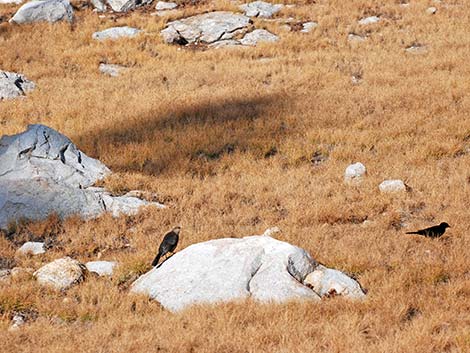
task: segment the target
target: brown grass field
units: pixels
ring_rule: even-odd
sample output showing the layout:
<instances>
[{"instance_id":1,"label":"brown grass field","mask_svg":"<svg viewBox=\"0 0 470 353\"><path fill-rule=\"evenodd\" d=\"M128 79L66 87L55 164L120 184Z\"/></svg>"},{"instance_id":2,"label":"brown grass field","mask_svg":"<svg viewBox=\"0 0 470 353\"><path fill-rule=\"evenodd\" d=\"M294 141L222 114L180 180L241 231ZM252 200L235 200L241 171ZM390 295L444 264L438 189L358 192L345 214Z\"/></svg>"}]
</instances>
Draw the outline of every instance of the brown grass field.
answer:
<instances>
[{"instance_id":1,"label":"brown grass field","mask_svg":"<svg viewBox=\"0 0 470 353\"><path fill-rule=\"evenodd\" d=\"M182 49L164 44L158 33L170 18L150 17L154 4L126 15L100 17L89 8L75 12L75 24L0 25L0 69L23 73L38 85L26 98L0 102L0 135L22 132L29 123L44 123L70 137L84 153L101 160L116 173L103 183L117 193L135 189L150 191L170 207L166 210L145 210L137 216L114 219L108 215L92 221L51 219L18 227L13 235L0 235L0 258L2 267L37 267L66 254L82 261L111 258L121 264L113 279L91 277L62 294L40 287L29 275L0 286L0 351L6 352L256 352L283 353L306 352L370 353L385 352L470 352L470 168L470 9L466 0L411 0L408 8L401 7L398 0L319 0L294 3L298 6L284 10L275 16L317 21L320 25L310 34L284 31L279 23L256 20L257 25L282 36L280 42L251 48L207 50ZM221 237L238 237L262 233L266 228L277 225L283 230L277 238L305 248L320 262L355 276L368 291L367 299L359 303L336 297L317 303L260 304L252 301L195 307L174 315L157 303L128 293L128 286L140 274L148 270L162 235L177 223L183 226L179 250L193 243ZM136 26L147 32L137 38L103 42L91 40L92 32L118 25ZM40 257L15 257L15 250L24 240L49 239L56 246ZM408 231L442 222L446 221L452 226L442 239L434 240L404 234ZM344 184L343 173L348 164L359 161L365 164L369 174L359 186ZM413 191L397 194L381 194L377 184L389 178L404 180ZM179 16L215 9L235 9L229 2L204 2L185 6ZM128 71L115 79L98 73L100 62L127 65ZM7 331L14 311L28 313L29 322L18 331ZM358 18L379 14L383 21L369 26L357 25ZM404 49L414 43L425 44L427 52L413 55ZM368 35L367 41L353 44L346 39L349 32ZM0 16L8 19L18 6L0 5ZM314 154L326 156L324 163L312 164ZM439 9L435 15L425 14L431 4ZM362 83L353 85L351 75L362 76Z\"/></svg>"}]
</instances>

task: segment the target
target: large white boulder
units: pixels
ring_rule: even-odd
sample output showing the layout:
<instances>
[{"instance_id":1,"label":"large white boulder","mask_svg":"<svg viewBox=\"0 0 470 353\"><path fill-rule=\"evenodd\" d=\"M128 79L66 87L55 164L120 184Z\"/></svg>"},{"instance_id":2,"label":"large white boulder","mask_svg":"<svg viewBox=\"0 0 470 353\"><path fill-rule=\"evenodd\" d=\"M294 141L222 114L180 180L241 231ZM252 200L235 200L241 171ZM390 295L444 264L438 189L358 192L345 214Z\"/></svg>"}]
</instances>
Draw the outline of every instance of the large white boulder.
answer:
<instances>
[{"instance_id":1,"label":"large white boulder","mask_svg":"<svg viewBox=\"0 0 470 353\"><path fill-rule=\"evenodd\" d=\"M168 23L166 28L160 32L165 42L172 44L189 44L199 42L208 44L220 41L232 39L238 34L243 33L251 22L247 16L224 11L217 11L204 14L192 16L184 19L173 21Z\"/></svg>"},{"instance_id":2,"label":"large white boulder","mask_svg":"<svg viewBox=\"0 0 470 353\"><path fill-rule=\"evenodd\" d=\"M9 99L18 97L23 96L28 92L35 88L35 84L24 76L20 74L11 72L4 71L0 70L0 100L5 99Z\"/></svg>"},{"instance_id":3,"label":"large white boulder","mask_svg":"<svg viewBox=\"0 0 470 353\"><path fill-rule=\"evenodd\" d=\"M64 290L83 280L84 276L84 266L77 261L69 257L64 257L47 264L36 271L33 275L40 284L59 290Z\"/></svg>"},{"instance_id":4,"label":"large white boulder","mask_svg":"<svg viewBox=\"0 0 470 353\"><path fill-rule=\"evenodd\" d=\"M262 302L281 302L300 299L311 300L319 300L320 296L304 283L306 277L315 270L318 265L314 259L304 250L290 244L274 239L267 235L245 237L240 239L230 238L218 239L192 245L177 253L171 257L160 266L143 275L133 283L131 291L135 293L143 293L158 301L166 308L171 311L178 311L194 304L210 304L235 300L241 300L249 297Z\"/></svg>"},{"instance_id":5,"label":"large white boulder","mask_svg":"<svg viewBox=\"0 0 470 353\"><path fill-rule=\"evenodd\" d=\"M68 0L33 0L20 7L10 21L19 24L44 21L53 22L61 21L63 20L71 22L73 19L73 8Z\"/></svg>"},{"instance_id":6,"label":"large white boulder","mask_svg":"<svg viewBox=\"0 0 470 353\"><path fill-rule=\"evenodd\" d=\"M122 214L134 214L143 206L150 206L164 207L161 204L142 200L129 194L118 196L112 195L103 188L91 187L94 183L108 175L110 171L104 164L97 160L89 157L78 149L67 137L48 127L41 125L30 125L27 131L13 136L3 136L0 140L0 228L6 228L10 222L24 218L35 220L45 219L52 214L56 214L63 218L73 215L79 215L85 218L94 218L105 212L110 212L115 216Z\"/></svg>"}]
</instances>

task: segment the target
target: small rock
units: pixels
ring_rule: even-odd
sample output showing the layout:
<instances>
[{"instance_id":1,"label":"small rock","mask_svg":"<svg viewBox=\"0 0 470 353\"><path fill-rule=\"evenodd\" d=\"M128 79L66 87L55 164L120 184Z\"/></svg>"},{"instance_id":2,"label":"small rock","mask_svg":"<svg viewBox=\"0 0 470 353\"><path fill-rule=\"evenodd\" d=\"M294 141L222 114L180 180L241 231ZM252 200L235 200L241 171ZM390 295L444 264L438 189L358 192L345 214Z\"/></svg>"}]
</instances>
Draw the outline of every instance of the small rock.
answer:
<instances>
[{"instance_id":1,"label":"small rock","mask_svg":"<svg viewBox=\"0 0 470 353\"><path fill-rule=\"evenodd\" d=\"M408 3L402 3L401 2L400 7L405 8L409 7L411 5Z\"/></svg>"},{"instance_id":2,"label":"small rock","mask_svg":"<svg viewBox=\"0 0 470 353\"><path fill-rule=\"evenodd\" d=\"M363 42L367 39L364 37L353 33L349 33L351 34L348 34L348 40L352 42Z\"/></svg>"},{"instance_id":3,"label":"small rock","mask_svg":"<svg viewBox=\"0 0 470 353\"><path fill-rule=\"evenodd\" d=\"M31 81L21 74L10 72L0 70L0 100L5 99L10 99L25 95L27 92L31 91L35 88L35 84Z\"/></svg>"},{"instance_id":4,"label":"small rock","mask_svg":"<svg viewBox=\"0 0 470 353\"><path fill-rule=\"evenodd\" d=\"M8 330L11 331L15 331L25 324L25 319L22 315L16 314L12 319L12 324L9 328Z\"/></svg>"},{"instance_id":5,"label":"small rock","mask_svg":"<svg viewBox=\"0 0 470 353\"><path fill-rule=\"evenodd\" d=\"M420 54L428 52L425 46L418 43L416 44L414 44L406 48L405 51L412 54Z\"/></svg>"},{"instance_id":6,"label":"small rock","mask_svg":"<svg viewBox=\"0 0 470 353\"><path fill-rule=\"evenodd\" d=\"M358 162L350 165L346 168L345 173L345 177L346 181L357 181L362 179L362 178L366 173L366 168L362 163Z\"/></svg>"},{"instance_id":7,"label":"small rock","mask_svg":"<svg viewBox=\"0 0 470 353\"><path fill-rule=\"evenodd\" d=\"M177 8L178 4L174 2L170 2L158 1L155 8L158 11L167 10L171 10Z\"/></svg>"},{"instance_id":8,"label":"small rock","mask_svg":"<svg viewBox=\"0 0 470 353\"><path fill-rule=\"evenodd\" d=\"M24 1L22 0L0 0L0 4L14 4L18 5L22 3Z\"/></svg>"},{"instance_id":9,"label":"small rock","mask_svg":"<svg viewBox=\"0 0 470 353\"><path fill-rule=\"evenodd\" d=\"M43 242L26 242L17 250L17 254L26 255L35 255L44 254L46 251Z\"/></svg>"},{"instance_id":10,"label":"small rock","mask_svg":"<svg viewBox=\"0 0 470 353\"><path fill-rule=\"evenodd\" d=\"M90 261L85 264L85 265L89 272L92 272L96 273L100 276L111 276L117 263L113 261Z\"/></svg>"},{"instance_id":11,"label":"small rock","mask_svg":"<svg viewBox=\"0 0 470 353\"><path fill-rule=\"evenodd\" d=\"M319 25L315 22L305 22L307 23L303 23L302 26L303 27L302 30L299 31L302 33L308 33L312 31L312 30L318 26Z\"/></svg>"},{"instance_id":12,"label":"small rock","mask_svg":"<svg viewBox=\"0 0 470 353\"><path fill-rule=\"evenodd\" d=\"M383 192L392 192L405 191L406 187L403 181L401 180L384 180L379 186L380 191Z\"/></svg>"},{"instance_id":13,"label":"small rock","mask_svg":"<svg viewBox=\"0 0 470 353\"><path fill-rule=\"evenodd\" d=\"M351 78L351 82L355 85L357 85L361 83L362 81L362 77L359 75L352 75Z\"/></svg>"},{"instance_id":14,"label":"small rock","mask_svg":"<svg viewBox=\"0 0 470 353\"><path fill-rule=\"evenodd\" d=\"M239 41L243 45L254 46L262 42L275 42L279 40L279 37L263 29L257 29L247 34Z\"/></svg>"},{"instance_id":15,"label":"small rock","mask_svg":"<svg viewBox=\"0 0 470 353\"><path fill-rule=\"evenodd\" d=\"M124 27L115 27L109 28L105 30L93 33L92 38L98 40L114 39L118 39L124 37L133 37L137 35L142 32L141 30L134 28L126 26L122 26Z\"/></svg>"},{"instance_id":16,"label":"small rock","mask_svg":"<svg viewBox=\"0 0 470 353\"><path fill-rule=\"evenodd\" d=\"M305 278L304 283L312 288L321 297L338 295L353 299L361 299L365 297L365 294L358 282L338 270L327 268L319 264L313 272L312 272Z\"/></svg>"},{"instance_id":17,"label":"small rock","mask_svg":"<svg viewBox=\"0 0 470 353\"><path fill-rule=\"evenodd\" d=\"M119 76L120 71L124 69L125 69L125 67L120 65L113 64L109 64L101 63L99 66L99 71L104 74L108 75L112 77L116 77Z\"/></svg>"},{"instance_id":18,"label":"small rock","mask_svg":"<svg viewBox=\"0 0 470 353\"><path fill-rule=\"evenodd\" d=\"M97 11L98 12L105 12L106 10L106 5L104 1L100 0L91 0L91 2L94 7Z\"/></svg>"},{"instance_id":19,"label":"small rock","mask_svg":"<svg viewBox=\"0 0 470 353\"><path fill-rule=\"evenodd\" d=\"M37 0L35 1L31 1L20 7L10 21L19 24L35 22L46 21L51 23L64 20L70 22L73 20L73 8L68 0Z\"/></svg>"},{"instance_id":20,"label":"small rock","mask_svg":"<svg viewBox=\"0 0 470 353\"><path fill-rule=\"evenodd\" d=\"M49 286L58 290L64 290L82 281L84 277L83 267L84 266L77 261L69 257L64 257L47 264L36 271L33 275L41 285Z\"/></svg>"},{"instance_id":21,"label":"small rock","mask_svg":"<svg viewBox=\"0 0 470 353\"><path fill-rule=\"evenodd\" d=\"M428 9L427 7L426 13L430 15L434 15L437 11L437 8L435 7L429 7Z\"/></svg>"},{"instance_id":22,"label":"small rock","mask_svg":"<svg viewBox=\"0 0 470 353\"><path fill-rule=\"evenodd\" d=\"M376 23L380 21L380 18L376 16L371 16L369 17L360 19L358 22L361 25L367 25Z\"/></svg>"},{"instance_id":23,"label":"small rock","mask_svg":"<svg viewBox=\"0 0 470 353\"><path fill-rule=\"evenodd\" d=\"M244 11L246 16L251 17L258 17L267 18L271 17L278 12L283 8L283 4L272 4L262 1L256 1L246 4L240 5L240 9Z\"/></svg>"},{"instance_id":24,"label":"small rock","mask_svg":"<svg viewBox=\"0 0 470 353\"><path fill-rule=\"evenodd\" d=\"M153 0L107 0L107 2L112 9L116 12L127 12L136 8L150 3Z\"/></svg>"},{"instance_id":25,"label":"small rock","mask_svg":"<svg viewBox=\"0 0 470 353\"><path fill-rule=\"evenodd\" d=\"M10 279L11 271L8 269L3 269L1 270L0 271L0 280L1 282L5 282L9 280Z\"/></svg>"}]
</instances>

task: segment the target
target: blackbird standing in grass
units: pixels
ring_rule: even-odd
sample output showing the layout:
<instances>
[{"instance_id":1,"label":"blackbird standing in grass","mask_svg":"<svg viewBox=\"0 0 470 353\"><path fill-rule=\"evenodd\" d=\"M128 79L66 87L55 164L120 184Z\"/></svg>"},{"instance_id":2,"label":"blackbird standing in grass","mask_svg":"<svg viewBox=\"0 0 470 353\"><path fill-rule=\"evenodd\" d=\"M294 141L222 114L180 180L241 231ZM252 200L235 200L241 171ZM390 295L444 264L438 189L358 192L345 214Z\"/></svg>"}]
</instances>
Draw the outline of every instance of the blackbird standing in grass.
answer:
<instances>
[{"instance_id":1,"label":"blackbird standing in grass","mask_svg":"<svg viewBox=\"0 0 470 353\"><path fill-rule=\"evenodd\" d=\"M441 224L413 232L408 232L405 234L417 234L432 238L438 238L442 236L445 232L446 228L450 227L448 223L444 222L441 223Z\"/></svg>"},{"instance_id":2,"label":"blackbird standing in grass","mask_svg":"<svg viewBox=\"0 0 470 353\"><path fill-rule=\"evenodd\" d=\"M181 230L181 227L177 226L177 227L173 228L173 230L167 233L164 237L159 247L158 253L152 263L152 266L156 266L158 263L161 257L165 255L170 252L173 253L178 243L180 230Z\"/></svg>"}]
</instances>

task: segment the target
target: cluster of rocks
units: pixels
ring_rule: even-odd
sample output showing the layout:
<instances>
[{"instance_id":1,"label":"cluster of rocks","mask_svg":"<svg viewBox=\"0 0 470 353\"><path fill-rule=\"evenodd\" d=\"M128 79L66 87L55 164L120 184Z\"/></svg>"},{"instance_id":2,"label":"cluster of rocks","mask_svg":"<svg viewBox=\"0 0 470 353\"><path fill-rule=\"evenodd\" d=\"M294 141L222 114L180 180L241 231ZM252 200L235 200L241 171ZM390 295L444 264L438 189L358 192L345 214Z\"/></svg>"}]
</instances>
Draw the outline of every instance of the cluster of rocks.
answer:
<instances>
[{"instance_id":1,"label":"cluster of rocks","mask_svg":"<svg viewBox=\"0 0 470 353\"><path fill-rule=\"evenodd\" d=\"M359 162L352 164L347 167L344 174L344 178L347 183L354 184L360 183L363 179L367 172L366 167L362 163ZM405 191L407 190L407 187L403 181L398 179L392 180L384 180L379 186L379 190L384 193L389 193Z\"/></svg>"},{"instance_id":2,"label":"cluster of rocks","mask_svg":"<svg viewBox=\"0 0 470 353\"><path fill-rule=\"evenodd\" d=\"M31 91L35 88L35 83L27 79L24 75L16 73L4 71L0 70L0 100L5 99L9 99L23 96L27 93Z\"/></svg>"},{"instance_id":3,"label":"cluster of rocks","mask_svg":"<svg viewBox=\"0 0 470 353\"><path fill-rule=\"evenodd\" d=\"M162 264L143 275L132 284L131 292L146 294L159 302L170 311L178 311L195 304L211 304L249 298L262 302L283 302L291 300L318 300L325 296L340 295L350 298L359 299L366 296L361 287L356 281L339 271L320 265L303 249L270 237L277 229L269 229L264 235L239 238L225 238L194 244L177 253Z\"/></svg>"},{"instance_id":4,"label":"cluster of rocks","mask_svg":"<svg viewBox=\"0 0 470 353\"><path fill-rule=\"evenodd\" d=\"M85 218L94 218L106 212L110 212L115 216L122 214L134 214L143 206L154 206L160 208L165 206L155 202L150 202L134 197L132 193L120 196L114 196L101 187L92 187L97 181L102 179L112 172L101 162L89 157L77 148L69 138L44 125L30 125L25 132L11 136L3 136L0 140L0 228L6 228L10 223L23 219L39 220L47 218L50 214L56 214L62 218L73 215L79 215Z\"/></svg>"}]
</instances>

